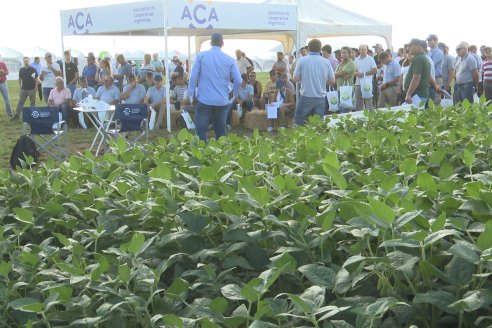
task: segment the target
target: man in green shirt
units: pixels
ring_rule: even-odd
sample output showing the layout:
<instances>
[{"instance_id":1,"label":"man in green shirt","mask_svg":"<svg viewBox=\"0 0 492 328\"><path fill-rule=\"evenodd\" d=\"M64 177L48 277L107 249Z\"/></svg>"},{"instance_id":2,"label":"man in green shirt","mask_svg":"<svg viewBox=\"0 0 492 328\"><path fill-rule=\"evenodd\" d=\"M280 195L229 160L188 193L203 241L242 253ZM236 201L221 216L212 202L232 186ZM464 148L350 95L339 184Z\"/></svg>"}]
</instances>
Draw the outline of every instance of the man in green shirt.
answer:
<instances>
[{"instance_id":1,"label":"man in green shirt","mask_svg":"<svg viewBox=\"0 0 492 328\"><path fill-rule=\"evenodd\" d=\"M426 103L429 96L430 65L423 50L423 40L413 39L407 44L408 48L409 54L414 56L414 58L410 65L408 73L404 82L404 89L408 91L405 98L405 102L411 104L413 95L417 95L420 99L420 101Z\"/></svg>"}]
</instances>

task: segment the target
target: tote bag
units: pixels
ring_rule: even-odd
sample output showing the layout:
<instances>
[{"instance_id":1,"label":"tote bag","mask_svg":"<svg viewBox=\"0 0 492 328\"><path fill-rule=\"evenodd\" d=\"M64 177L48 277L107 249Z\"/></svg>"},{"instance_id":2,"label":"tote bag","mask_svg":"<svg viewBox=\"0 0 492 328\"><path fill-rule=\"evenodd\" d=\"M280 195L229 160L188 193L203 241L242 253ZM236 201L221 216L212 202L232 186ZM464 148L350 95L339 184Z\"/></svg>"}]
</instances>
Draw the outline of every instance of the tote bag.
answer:
<instances>
[{"instance_id":1,"label":"tote bag","mask_svg":"<svg viewBox=\"0 0 492 328\"><path fill-rule=\"evenodd\" d=\"M352 108L353 106L353 101L352 97L353 91L353 87L347 84L348 85L344 85L339 88L340 94L340 107L346 109Z\"/></svg>"},{"instance_id":2,"label":"tote bag","mask_svg":"<svg viewBox=\"0 0 492 328\"><path fill-rule=\"evenodd\" d=\"M362 98L366 99L371 98L373 97L372 80L372 76L367 76L364 74L363 78L360 79L360 83Z\"/></svg>"},{"instance_id":3,"label":"tote bag","mask_svg":"<svg viewBox=\"0 0 492 328\"><path fill-rule=\"evenodd\" d=\"M337 112L339 109L339 103L338 92L337 90L333 90L330 86L329 90L326 95L326 98L329 105L329 111L332 112Z\"/></svg>"}]
</instances>

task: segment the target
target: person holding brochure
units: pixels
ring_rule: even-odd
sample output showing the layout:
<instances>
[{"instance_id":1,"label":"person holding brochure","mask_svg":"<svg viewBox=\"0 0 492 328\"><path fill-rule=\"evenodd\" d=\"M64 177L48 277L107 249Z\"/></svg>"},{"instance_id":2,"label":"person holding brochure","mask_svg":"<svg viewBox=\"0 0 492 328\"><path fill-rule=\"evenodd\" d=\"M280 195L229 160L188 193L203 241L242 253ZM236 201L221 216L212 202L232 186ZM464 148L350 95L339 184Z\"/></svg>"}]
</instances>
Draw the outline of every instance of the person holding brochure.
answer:
<instances>
[{"instance_id":1,"label":"person holding brochure","mask_svg":"<svg viewBox=\"0 0 492 328\"><path fill-rule=\"evenodd\" d=\"M287 127L287 117L291 116L294 111L295 107L295 101L294 94L286 87L286 83L283 79L279 79L276 83L276 89L274 94L274 98L278 117L280 123L280 127ZM270 125L267 130L269 132L273 132L273 125L275 118L269 120Z\"/></svg>"},{"instance_id":2,"label":"person holding brochure","mask_svg":"<svg viewBox=\"0 0 492 328\"><path fill-rule=\"evenodd\" d=\"M426 103L429 96L430 65L423 50L423 45L421 40L417 39L411 39L408 46L409 55L414 57L411 63L406 77L404 83L404 90L408 90L405 97L405 103L412 104L419 106L422 102Z\"/></svg>"}]
</instances>

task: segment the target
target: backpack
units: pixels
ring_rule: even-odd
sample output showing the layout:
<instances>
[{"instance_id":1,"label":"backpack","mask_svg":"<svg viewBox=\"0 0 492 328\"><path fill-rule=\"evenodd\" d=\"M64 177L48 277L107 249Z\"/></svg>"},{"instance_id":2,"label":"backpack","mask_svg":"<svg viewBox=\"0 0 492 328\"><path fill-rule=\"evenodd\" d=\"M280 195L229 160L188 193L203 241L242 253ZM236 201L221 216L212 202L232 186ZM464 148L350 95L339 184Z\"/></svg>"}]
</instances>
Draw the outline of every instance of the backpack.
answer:
<instances>
[{"instance_id":1,"label":"backpack","mask_svg":"<svg viewBox=\"0 0 492 328\"><path fill-rule=\"evenodd\" d=\"M35 143L32 139L25 135L22 135L18 140L15 145L12 151L10 159L10 166L14 171L17 167L21 167L21 160L25 161L27 156L31 156L34 160L35 163L31 166L33 166L38 162L39 158L39 153Z\"/></svg>"}]
</instances>

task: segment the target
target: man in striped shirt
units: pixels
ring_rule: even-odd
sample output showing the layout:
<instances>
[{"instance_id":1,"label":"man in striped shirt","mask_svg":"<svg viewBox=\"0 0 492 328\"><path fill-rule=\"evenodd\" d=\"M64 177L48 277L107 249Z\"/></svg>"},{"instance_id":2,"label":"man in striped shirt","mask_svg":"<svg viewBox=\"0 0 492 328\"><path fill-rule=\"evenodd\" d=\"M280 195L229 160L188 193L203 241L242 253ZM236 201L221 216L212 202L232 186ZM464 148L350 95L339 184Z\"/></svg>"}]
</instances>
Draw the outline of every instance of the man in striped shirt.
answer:
<instances>
[{"instance_id":1,"label":"man in striped shirt","mask_svg":"<svg viewBox=\"0 0 492 328\"><path fill-rule=\"evenodd\" d=\"M486 58L483 62L482 66L483 76L483 88L485 96L487 101L492 100L492 48L490 47L485 47L485 52Z\"/></svg>"}]
</instances>

